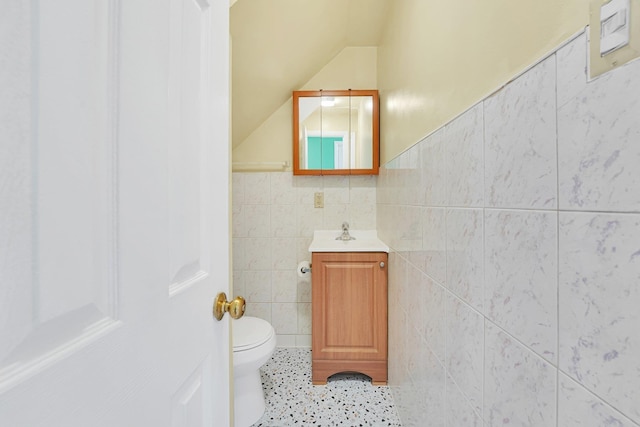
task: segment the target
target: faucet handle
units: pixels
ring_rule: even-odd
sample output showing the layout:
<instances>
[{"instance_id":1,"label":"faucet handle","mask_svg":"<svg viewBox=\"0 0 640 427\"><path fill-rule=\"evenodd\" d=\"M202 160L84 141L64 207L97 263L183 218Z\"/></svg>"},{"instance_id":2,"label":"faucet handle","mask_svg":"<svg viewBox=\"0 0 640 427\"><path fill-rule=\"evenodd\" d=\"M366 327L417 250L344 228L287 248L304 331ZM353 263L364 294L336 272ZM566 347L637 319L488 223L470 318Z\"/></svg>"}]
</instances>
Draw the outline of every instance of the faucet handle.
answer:
<instances>
[{"instance_id":1,"label":"faucet handle","mask_svg":"<svg viewBox=\"0 0 640 427\"><path fill-rule=\"evenodd\" d=\"M345 222L342 223L342 229L344 230L348 230L349 226L349 223L345 221Z\"/></svg>"}]
</instances>

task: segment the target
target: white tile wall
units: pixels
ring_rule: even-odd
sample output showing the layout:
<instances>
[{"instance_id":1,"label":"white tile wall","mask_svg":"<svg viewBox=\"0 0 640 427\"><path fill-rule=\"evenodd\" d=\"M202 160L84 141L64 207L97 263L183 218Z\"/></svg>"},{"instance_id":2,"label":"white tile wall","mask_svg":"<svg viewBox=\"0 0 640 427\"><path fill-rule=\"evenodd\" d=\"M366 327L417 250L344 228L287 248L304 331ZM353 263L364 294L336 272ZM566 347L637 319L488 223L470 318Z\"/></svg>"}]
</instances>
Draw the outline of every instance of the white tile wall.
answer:
<instances>
[{"instance_id":1,"label":"white tile wall","mask_svg":"<svg viewBox=\"0 0 640 427\"><path fill-rule=\"evenodd\" d=\"M557 212L499 210L485 209L485 269L484 312L488 318L548 361L555 362L557 357L557 244Z\"/></svg>"},{"instance_id":2,"label":"white tile wall","mask_svg":"<svg viewBox=\"0 0 640 427\"><path fill-rule=\"evenodd\" d=\"M453 208L447 210L446 223L446 285L450 292L478 310L482 310L484 295L484 238L483 209L465 209Z\"/></svg>"},{"instance_id":3,"label":"white tile wall","mask_svg":"<svg viewBox=\"0 0 640 427\"><path fill-rule=\"evenodd\" d=\"M560 372L559 379L559 402L558 425L565 427L582 427L591 425L598 426L635 427L638 425L604 402L596 396Z\"/></svg>"},{"instance_id":4,"label":"white tile wall","mask_svg":"<svg viewBox=\"0 0 640 427\"><path fill-rule=\"evenodd\" d=\"M482 391L483 383L482 368L484 364L483 344L484 338L484 325L482 315L453 295L449 294L446 297L446 328L445 332L446 342L446 359L445 363L449 376L449 380L467 397L471 410L477 414L482 414Z\"/></svg>"},{"instance_id":5,"label":"white tile wall","mask_svg":"<svg viewBox=\"0 0 640 427\"><path fill-rule=\"evenodd\" d=\"M343 221L349 222L352 229L376 229L376 176L329 176L325 177L295 176L290 172L268 172L262 173L233 173L232 179L233 239L233 264L234 294L243 295L247 301L247 315L263 318L271 322L278 335L278 345L292 347L311 347L311 278L298 278L296 271L297 264L302 260L311 261L311 255L308 250L315 229L339 229ZM324 192L325 208L314 208L314 192Z\"/></svg>"},{"instance_id":6,"label":"white tile wall","mask_svg":"<svg viewBox=\"0 0 640 427\"><path fill-rule=\"evenodd\" d=\"M555 56L551 56L497 93L483 102L484 109L485 175L485 199L488 206L508 208L555 208L557 204L556 141L556 129Z\"/></svg>"},{"instance_id":7,"label":"white tile wall","mask_svg":"<svg viewBox=\"0 0 640 427\"><path fill-rule=\"evenodd\" d=\"M640 61L635 61L587 83L587 36L583 33L499 91L385 165L377 180L377 227L379 235L391 247L389 277L390 383L404 426L606 426L640 427L640 184Z\"/></svg>"},{"instance_id":8,"label":"white tile wall","mask_svg":"<svg viewBox=\"0 0 640 427\"><path fill-rule=\"evenodd\" d=\"M290 173L233 173L233 253L235 293L247 297L247 314L267 319L277 329L279 346L311 346L311 280L296 276L297 262L311 259L307 249L315 229L336 228L346 219L353 228L374 229L391 248L389 278L389 381L404 424L454 427L500 425L565 427L595 425L640 426L640 218L640 60L629 64L587 83L587 36L582 34L491 97L478 104L383 167L379 177L295 177ZM313 208L313 194L319 190L325 193L325 209Z\"/></svg>"},{"instance_id":9,"label":"white tile wall","mask_svg":"<svg viewBox=\"0 0 640 427\"><path fill-rule=\"evenodd\" d=\"M485 424L491 426L503 425L528 426L556 426L556 370L553 366L493 324L487 323L485 330L484 397L484 414Z\"/></svg>"},{"instance_id":10,"label":"white tile wall","mask_svg":"<svg viewBox=\"0 0 640 427\"><path fill-rule=\"evenodd\" d=\"M567 213L561 213L560 234L560 320L563 327L560 331L560 368L569 376L586 386L594 393L610 402L616 402L615 406L635 420L640 419L640 214Z\"/></svg>"}]
</instances>

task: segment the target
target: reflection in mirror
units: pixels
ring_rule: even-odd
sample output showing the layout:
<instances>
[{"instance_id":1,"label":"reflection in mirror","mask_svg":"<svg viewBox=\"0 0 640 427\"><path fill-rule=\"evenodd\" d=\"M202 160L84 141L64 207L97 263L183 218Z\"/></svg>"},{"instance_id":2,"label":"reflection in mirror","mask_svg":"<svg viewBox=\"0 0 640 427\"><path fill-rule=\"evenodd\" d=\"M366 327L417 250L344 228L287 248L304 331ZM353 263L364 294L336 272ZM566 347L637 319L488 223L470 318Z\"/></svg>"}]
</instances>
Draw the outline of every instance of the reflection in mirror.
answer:
<instances>
[{"instance_id":1,"label":"reflection in mirror","mask_svg":"<svg viewBox=\"0 0 640 427\"><path fill-rule=\"evenodd\" d=\"M300 175L377 174L379 161L378 94L376 90L344 91L294 91L293 96L294 122L294 174Z\"/></svg>"}]
</instances>

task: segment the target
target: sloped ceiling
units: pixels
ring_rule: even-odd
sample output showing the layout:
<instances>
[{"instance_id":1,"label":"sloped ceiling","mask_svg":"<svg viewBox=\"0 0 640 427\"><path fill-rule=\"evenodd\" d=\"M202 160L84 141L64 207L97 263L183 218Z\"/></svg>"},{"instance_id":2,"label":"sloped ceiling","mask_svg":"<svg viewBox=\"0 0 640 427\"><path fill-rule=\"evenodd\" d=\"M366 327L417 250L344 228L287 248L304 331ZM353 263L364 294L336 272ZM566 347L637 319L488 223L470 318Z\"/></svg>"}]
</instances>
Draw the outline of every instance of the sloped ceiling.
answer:
<instances>
[{"instance_id":1,"label":"sloped ceiling","mask_svg":"<svg viewBox=\"0 0 640 427\"><path fill-rule=\"evenodd\" d=\"M276 110L291 97L291 92L301 87L346 46L378 46L390 5L393 0L236 0L230 10L230 28L232 44L231 74L232 88L232 143L235 148Z\"/></svg>"}]
</instances>

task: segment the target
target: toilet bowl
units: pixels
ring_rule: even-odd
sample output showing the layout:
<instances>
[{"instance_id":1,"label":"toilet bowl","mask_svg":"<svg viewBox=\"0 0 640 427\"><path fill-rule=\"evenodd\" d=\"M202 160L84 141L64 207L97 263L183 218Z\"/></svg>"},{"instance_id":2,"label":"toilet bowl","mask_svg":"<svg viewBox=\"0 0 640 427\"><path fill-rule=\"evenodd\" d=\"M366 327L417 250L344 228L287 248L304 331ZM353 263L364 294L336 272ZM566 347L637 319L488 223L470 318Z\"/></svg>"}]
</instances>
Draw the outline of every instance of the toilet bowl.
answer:
<instances>
[{"instance_id":1,"label":"toilet bowl","mask_svg":"<svg viewBox=\"0 0 640 427\"><path fill-rule=\"evenodd\" d=\"M260 373L260 367L266 363L274 352L276 345L276 336L275 331L271 324L263 319L247 316L233 321L233 358L234 380L234 411L235 427L249 427L261 418L265 410L265 402Z\"/></svg>"}]
</instances>

